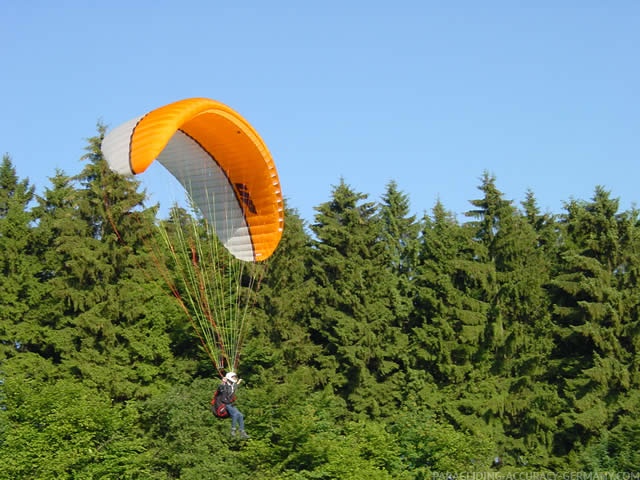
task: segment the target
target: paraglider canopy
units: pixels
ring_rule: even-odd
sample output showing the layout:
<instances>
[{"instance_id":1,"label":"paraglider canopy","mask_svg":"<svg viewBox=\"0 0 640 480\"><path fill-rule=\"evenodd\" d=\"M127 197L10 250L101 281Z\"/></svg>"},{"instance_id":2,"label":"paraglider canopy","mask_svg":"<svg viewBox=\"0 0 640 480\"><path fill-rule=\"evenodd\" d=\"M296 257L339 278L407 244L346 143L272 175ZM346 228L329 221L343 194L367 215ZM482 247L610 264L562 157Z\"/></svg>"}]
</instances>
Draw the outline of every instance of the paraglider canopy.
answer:
<instances>
[{"instance_id":1,"label":"paraglider canopy","mask_svg":"<svg viewBox=\"0 0 640 480\"><path fill-rule=\"evenodd\" d=\"M124 175L135 175L143 173L155 159L174 176L185 189L191 199L212 226L221 242L236 258L246 261L262 261L271 256L281 239L284 223L284 210L280 184L273 160L265 144L253 127L239 114L222 103L204 98L190 98L166 105L118 126L106 135L102 144L103 154L111 169Z\"/></svg>"},{"instance_id":2,"label":"paraglider canopy","mask_svg":"<svg viewBox=\"0 0 640 480\"><path fill-rule=\"evenodd\" d=\"M276 249L282 236L284 224L284 207L278 175L269 150L254 128L238 113L222 103L205 98L189 98L160 107L115 128L106 135L101 146L103 155L111 170L126 175L139 175L156 161L180 183L196 212L196 217L180 215L180 209L174 207L170 220L158 222L161 248L156 248L156 264L174 296L192 324L206 352L219 373L229 369L238 370L241 348L247 332L247 312L269 262L253 264L268 259Z\"/></svg>"}]
</instances>

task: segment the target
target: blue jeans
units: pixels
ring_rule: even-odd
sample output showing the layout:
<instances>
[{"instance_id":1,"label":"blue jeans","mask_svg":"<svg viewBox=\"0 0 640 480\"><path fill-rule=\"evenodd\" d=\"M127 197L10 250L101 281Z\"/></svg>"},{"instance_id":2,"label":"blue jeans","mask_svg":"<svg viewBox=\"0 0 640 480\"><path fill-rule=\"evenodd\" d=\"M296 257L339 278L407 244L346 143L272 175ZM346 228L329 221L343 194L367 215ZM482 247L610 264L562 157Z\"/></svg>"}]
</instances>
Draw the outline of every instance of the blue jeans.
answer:
<instances>
[{"instance_id":1,"label":"blue jeans","mask_svg":"<svg viewBox=\"0 0 640 480\"><path fill-rule=\"evenodd\" d=\"M231 404L227 404L227 410L232 420L231 430L235 430L238 426L240 431L244 431L244 419L243 415L235 406Z\"/></svg>"}]
</instances>

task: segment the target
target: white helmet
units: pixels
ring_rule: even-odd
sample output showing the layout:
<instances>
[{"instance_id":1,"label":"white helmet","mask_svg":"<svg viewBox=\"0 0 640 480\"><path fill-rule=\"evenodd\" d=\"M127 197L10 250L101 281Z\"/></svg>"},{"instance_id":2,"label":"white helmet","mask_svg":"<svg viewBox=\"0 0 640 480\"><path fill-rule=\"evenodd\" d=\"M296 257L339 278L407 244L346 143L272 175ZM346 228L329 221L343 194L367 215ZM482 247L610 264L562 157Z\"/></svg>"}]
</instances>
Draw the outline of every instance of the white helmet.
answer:
<instances>
[{"instance_id":1,"label":"white helmet","mask_svg":"<svg viewBox=\"0 0 640 480\"><path fill-rule=\"evenodd\" d=\"M229 372L225 375L225 379L232 382L232 383L236 383L238 379L236 373L232 372Z\"/></svg>"}]
</instances>

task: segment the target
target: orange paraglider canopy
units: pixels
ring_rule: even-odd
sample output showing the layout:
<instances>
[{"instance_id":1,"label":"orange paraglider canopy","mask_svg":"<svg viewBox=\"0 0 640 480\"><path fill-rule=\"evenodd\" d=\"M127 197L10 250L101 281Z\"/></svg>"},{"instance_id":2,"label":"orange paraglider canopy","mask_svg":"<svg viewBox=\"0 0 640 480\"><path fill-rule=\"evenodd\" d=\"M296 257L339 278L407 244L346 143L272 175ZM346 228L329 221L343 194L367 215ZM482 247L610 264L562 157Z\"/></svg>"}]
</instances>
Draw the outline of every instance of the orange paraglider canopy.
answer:
<instances>
[{"instance_id":1,"label":"orange paraglider canopy","mask_svg":"<svg viewBox=\"0 0 640 480\"><path fill-rule=\"evenodd\" d=\"M253 127L238 113L222 103L204 98L190 98L163 106L118 126L106 135L102 144L102 151L111 169L125 175L137 175L143 172L157 159L181 184L203 215L211 224L222 243L237 258L247 261L262 261L272 255L281 239L284 223L284 207L278 175L268 148Z\"/></svg>"}]
</instances>

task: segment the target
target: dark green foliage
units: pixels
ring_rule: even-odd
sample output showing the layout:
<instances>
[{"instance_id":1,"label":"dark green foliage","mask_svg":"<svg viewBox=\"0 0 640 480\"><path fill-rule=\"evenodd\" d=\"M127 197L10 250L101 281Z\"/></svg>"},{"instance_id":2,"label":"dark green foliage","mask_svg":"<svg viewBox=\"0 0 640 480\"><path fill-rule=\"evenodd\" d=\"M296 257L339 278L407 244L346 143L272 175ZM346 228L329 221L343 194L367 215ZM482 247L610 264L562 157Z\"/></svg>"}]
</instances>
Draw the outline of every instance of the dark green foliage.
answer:
<instances>
[{"instance_id":1,"label":"dark green foliage","mask_svg":"<svg viewBox=\"0 0 640 480\"><path fill-rule=\"evenodd\" d=\"M0 168L0 323L0 361L12 356L19 350L24 350L32 337L36 335L31 323L36 320L32 308L38 305L41 292L36 277L39 267L33 243L33 214L29 211L30 203L34 196L34 187L29 185L28 180L19 180L9 156L4 155ZM22 323L24 318L29 318L30 322Z\"/></svg>"},{"instance_id":2,"label":"dark green foliage","mask_svg":"<svg viewBox=\"0 0 640 480\"><path fill-rule=\"evenodd\" d=\"M555 348L553 355L557 382L561 382L561 395L568 405L560 417L562 429L557 435L556 451L563 453L570 449L585 445L615 426L621 418L636 411L635 400L638 386L636 298L631 299L637 292L635 282L629 283L628 275L636 269L634 252L638 249L637 238L638 220L636 212L618 214L618 201L614 199L601 187L597 187L592 202L571 201L561 223L566 241L552 286L554 304L553 315L557 326Z\"/></svg>"},{"instance_id":3,"label":"dark green foliage","mask_svg":"<svg viewBox=\"0 0 640 480\"><path fill-rule=\"evenodd\" d=\"M416 288L415 311L411 322L414 350L412 354L416 368L428 372L431 378L440 385L457 384L468 381L470 373L476 368L475 361L478 345L484 332L488 306L486 293L491 272L490 266L477 260L484 255L484 245L474 242L471 229L459 226L450 213L438 202L433 210L433 216L424 218L419 264L416 269L415 284Z\"/></svg>"},{"instance_id":4,"label":"dark green foliage","mask_svg":"<svg viewBox=\"0 0 640 480\"><path fill-rule=\"evenodd\" d=\"M252 312L251 325L251 332L244 350L243 359L247 373L254 372L258 375L266 370L279 377L292 370L300 368L310 363L322 348L312 344L309 339L309 332L303 326L302 319L308 307L308 299L309 289L305 259L310 240L304 230L305 226L296 211L287 209L284 233L279 247L271 259L267 260L266 270L259 286L260 295Z\"/></svg>"},{"instance_id":5,"label":"dark green foliage","mask_svg":"<svg viewBox=\"0 0 640 480\"><path fill-rule=\"evenodd\" d=\"M589 201L570 200L561 214L540 213L533 192L528 192L520 210L502 195L493 176L485 172L466 222L462 223L439 202L421 220L410 214L409 198L391 181L378 203L340 181L308 227L293 209L287 208L284 237L274 257L256 267L264 271L248 317L250 325L239 372L244 381L236 404L244 413L251 440L240 442L229 437L230 422L212 416L208 404L217 385L214 369L164 280L172 273L157 239L156 208L146 208L138 182L110 173L99 149L104 127L99 124L97 137L89 139L84 169L72 178L57 170L40 197L28 181L19 179L8 155L0 168L0 453L0 479L101 478L136 479L433 479L435 474L491 471L494 456L504 459L501 473L554 471L633 472L640 470L640 211L618 212L618 201L600 186Z\"/></svg>"},{"instance_id":6,"label":"dark green foliage","mask_svg":"<svg viewBox=\"0 0 640 480\"><path fill-rule=\"evenodd\" d=\"M332 200L320 206L312 229L317 238L309 255L309 277L311 283L309 321L312 341L323 347L323 353L315 360L323 373L332 377L331 382L346 399L355 412L376 416L384 415L384 410L397 407L399 399L399 389L402 383L401 362L406 356L408 344L396 315L398 284L392 271L388 268L390 255L389 243L383 239L383 226L373 202L364 202L366 195L355 192L342 181L334 190Z\"/></svg>"}]
</instances>

